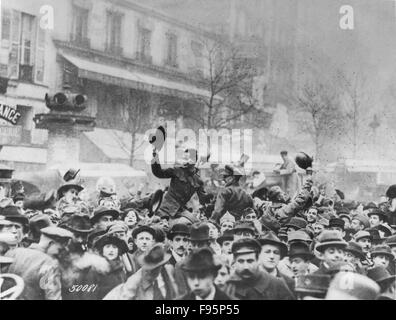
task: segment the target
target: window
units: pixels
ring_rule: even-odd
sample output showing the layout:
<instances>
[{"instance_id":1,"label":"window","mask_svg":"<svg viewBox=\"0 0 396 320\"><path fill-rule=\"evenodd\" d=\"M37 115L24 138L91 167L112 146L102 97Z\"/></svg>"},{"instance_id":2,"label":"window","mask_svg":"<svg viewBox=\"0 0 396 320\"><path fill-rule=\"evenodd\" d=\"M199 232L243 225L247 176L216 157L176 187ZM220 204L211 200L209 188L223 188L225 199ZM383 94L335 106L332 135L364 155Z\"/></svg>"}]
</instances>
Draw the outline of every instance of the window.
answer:
<instances>
[{"instance_id":1,"label":"window","mask_svg":"<svg viewBox=\"0 0 396 320\"><path fill-rule=\"evenodd\" d=\"M73 22L71 38L72 41L81 46L89 46L88 31L88 24L89 10L87 9L74 6L73 9Z\"/></svg>"},{"instance_id":2,"label":"window","mask_svg":"<svg viewBox=\"0 0 396 320\"><path fill-rule=\"evenodd\" d=\"M152 34L151 30L144 28L140 28L139 37L139 49L138 56L137 58L145 62L151 63L151 38Z\"/></svg>"},{"instance_id":3,"label":"window","mask_svg":"<svg viewBox=\"0 0 396 320\"><path fill-rule=\"evenodd\" d=\"M173 67L177 67L177 36L174 34L171 33L167 34L167 51L166 64Z\"/></svg>"},{"instance_id":4,"label":"window","mask_svg":"<svg viewBox=\"0 0 396 320\"><path fill-rule=\"evenodd\" d=\"M107 16L107 34L106 51L119 55L122 55L123 50L121 45L122 41L122 26L123 16L121 13L113 12L108 11Z\"/></svg>"},{"instance_id":5,"label":"window","mask_svg":"<svg viewBox=\"0 0 396 320\"><path fill-rule=\"evenodd\" d=\"M11 79L20 79L24 81L33 82L34 78L37 81L43 81L44 71L45 32L39 28L36 17L31 15L14 10L4 8L2 13L1 49L8 51L8 63L0 65L0 76ZM35 69L37 62L40 66Z\"/></svg>"},{"instance_id":6,"label":"window","mask_svg":"<svg viewBox=\"0 0 396 320\"><path fill-rule=\"evenodd\" d=\"M191 43L191 47L194 57L194 71L195 71L201 75L202 75L203 71L203 45L200 43L196 41L192 41Z\"/></svg>"}]
</instances>

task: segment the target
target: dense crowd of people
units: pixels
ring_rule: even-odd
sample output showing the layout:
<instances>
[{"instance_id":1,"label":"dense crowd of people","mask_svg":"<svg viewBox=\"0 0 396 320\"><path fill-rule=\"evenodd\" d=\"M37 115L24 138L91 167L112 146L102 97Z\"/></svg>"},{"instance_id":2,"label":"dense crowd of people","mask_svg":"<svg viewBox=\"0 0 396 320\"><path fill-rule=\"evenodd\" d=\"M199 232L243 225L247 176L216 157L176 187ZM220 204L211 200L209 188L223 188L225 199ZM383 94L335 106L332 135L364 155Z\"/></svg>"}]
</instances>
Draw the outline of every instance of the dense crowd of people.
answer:
<instances>
[{"instance_id":1,"label":"dense crowd of people","mask_svg":"<svg viewBox=\"0 0 396 320\"><path fill-rule=\"evenodd\" d=\"M255 184L242 183L244 172L239 165L229 165L217 169L217 180L210 190L200 176L197 164L197 150L187 149L180 166L163 169L154 150L151 167L154 177L171 180L167 189L123 200L119 199L114 185L108 181L101 186L94 209L78 196L85 189L79 182L79 172L71 169L64 177L64 184L51 196L27 197L22 193L11 194L8 179L0 179L0 268L5 280L1 285L0 297L30 300L49 299L82 300L268 300L318 299L355 299L359 300L396 299L396 228L394 224L396 213L396 184L388 188L386 201L380 203L348 201L340 189L328 194L314 176L308 175L299 186L295 184L295 165L283 151L284 164L275 171L284 178L282 186L265 187L265 183Z\"/></svg>"}]
</instances>

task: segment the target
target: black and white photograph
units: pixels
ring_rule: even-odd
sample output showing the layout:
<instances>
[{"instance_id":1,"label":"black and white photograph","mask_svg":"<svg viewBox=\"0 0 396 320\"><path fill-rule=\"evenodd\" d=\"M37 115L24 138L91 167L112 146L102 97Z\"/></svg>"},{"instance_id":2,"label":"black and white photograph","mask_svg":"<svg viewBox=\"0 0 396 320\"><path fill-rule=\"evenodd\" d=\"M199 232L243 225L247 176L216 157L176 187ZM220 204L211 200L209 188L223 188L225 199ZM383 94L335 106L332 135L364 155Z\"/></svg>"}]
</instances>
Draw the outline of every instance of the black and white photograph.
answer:
<instances>
[{"instance_id":1,"label":"black and white photograph","mask_svg":"<svg viewBox=\"0 0 396 320\"><path fill-rule=\"evenodd\" d=\"M141 311L150 319L172 316L182 318L197 316L242 317L249 311L246 300L282 300L285 307L293 300L396 300L396 0L0 0L0 300L116 300L153 301Z\"/></svg>"}]
</instances>

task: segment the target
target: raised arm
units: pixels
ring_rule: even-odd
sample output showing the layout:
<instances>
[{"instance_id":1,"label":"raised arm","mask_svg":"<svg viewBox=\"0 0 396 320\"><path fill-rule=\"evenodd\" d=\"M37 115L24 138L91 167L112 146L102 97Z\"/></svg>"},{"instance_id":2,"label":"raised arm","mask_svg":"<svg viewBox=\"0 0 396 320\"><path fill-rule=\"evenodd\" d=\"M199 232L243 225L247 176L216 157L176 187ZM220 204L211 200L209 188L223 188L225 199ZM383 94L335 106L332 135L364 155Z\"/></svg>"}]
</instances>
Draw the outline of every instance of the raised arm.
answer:
<instances>
[{"instance_id":1,"label":"raised arm","mask_svg":"<svg viewBox=\"0 0 396 320\"><path fill-rule=\"evenodd\" d=\"M174 168L162 169L159 161L158 154L155 152L153 152L153 157L151 165L152 172L155 177L162 179L169 179L174 177Z\"/></svg>"}]
</instances>

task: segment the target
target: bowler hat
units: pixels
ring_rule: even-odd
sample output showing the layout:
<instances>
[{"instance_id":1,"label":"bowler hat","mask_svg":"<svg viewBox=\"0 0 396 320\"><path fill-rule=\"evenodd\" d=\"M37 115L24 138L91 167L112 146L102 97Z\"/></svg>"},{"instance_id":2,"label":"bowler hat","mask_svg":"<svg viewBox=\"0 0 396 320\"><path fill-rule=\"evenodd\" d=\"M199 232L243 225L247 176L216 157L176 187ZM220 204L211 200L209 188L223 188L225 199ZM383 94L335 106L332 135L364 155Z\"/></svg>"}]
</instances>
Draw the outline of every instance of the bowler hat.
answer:
<instances>
[{"instance_id":1,"label":"bowler hat","mask_svg":"<svg viewBox=\"0 0 396 320\"><path fill-rule=\"evenodd\" d=\"M320 252L322 252L327 248L331 246L340 247L344 248L347 246L347 242L344 241L340 232L333 230L324 230L319 236L318 238L319 242L316 246L316 250Z\"/></svg>"},{"instance_id":2,"label":"bowler hat","mask_svg":"<svg viewBox=\"0 0 396 320\"><path fill-rule=\"evenodd\" d=\"M302 229L306 227L307 225L307 221L305 219L296 217L292 217L289 222L284 226L289 227L293 227L298 229Z\"/></svg>"},{"instance_id":3,"label":"bowler hat","mask_svg":"<svg viewBox=\"0 0 396 320\"><path fill-rule=\"evenodd\" d=\"M392 262L394 260L394 256L391 249L388 245L377 245L373 247L372 247L370 251L372 257L376 256L377 255L383 255L387 256Z\"/></svg>"},{"instance_id":4,"label":"bowler hat","mask_svg":"<svg viewBox=\"0 0 396 320\"><path fill-rule=\"evenodd\" d=\"M91 217L91 221L94 225L102 216L107 215L109 215L113 217L113 219L117 219L119 217L120 213L119 211L113 208L110 208L112 209L103 206L99 206L94 210L93 217Z\"/></svg>"},{"instance_id":5,"label":"bowler hat","mask_svg":"<svg viewBox=\"0 0 396 320\"><path fill-rule=\"evenodd\" d=\"M112 244L116 246L119 250L118 254L121 255L127 252L128 252L128 247L125 241L116 236L112 234L105 234L101 236L95 241L94 246L99 252L103 249L104 246L108 244Z\"/></svg>"},{"instance_id":6,"label":"bowler hat","mask_svg":"<svg viewBox=\"0 0 396 320\"><path fill-rule=\"evenodd\" d=\"M183 262L181 268L188 272L211 272L209 271L217 272L221 268L221 264L215 262L214 256L212 250L208 248L202 248L195 250L190 254L189 254Z\"/></svg>"},{"instance_id":7,"label":"bowler hat","mask_svg":"<svg viewBox=\"0 0 396 320\"><path fill-rule=\"evenodd\" d=\"M149 143L153 145L157 151L160 151L162 148L164 144L166 137L166 132L164 127L163 126L159 126L156 130L155 134L151 134L149 138Z\"/></svg>"},{"instance_id":8,"label":"bowler hat","mask_svg":"<svg viewBox=\"0 0 396 320\"><path fill-rule=\"evenodd\" d=\"M244 254L253 253L259 254L261 251L261 245L257 240L249 238L243 238L233 242L231 250L234 255Z\"/></svg>"},{"instance_id":9,"label":"bowler hat","mask_svg":"<svg viewBox=\"0 0 396 320\"><path fill-rule=\"evenodd\" d=\"M20 223L25 226L28 226L29 221L27 217L22 214L20 208L12 205L13 206L7 206L1 209L0 214L0 215L4 216L6 220L14 222Z\"/></svg>"},{"instance_id":10,"label":"bowler hat","mask_svg":"<svg viewBox=\"0 0 396 320\"><path fill-rule=\"evenodd\" d=\"M313 159L314 158L307 155L307 154L303 152L300 152L296 155L295 160L296 164L302 169L307 170L305 169L312 168Z\"/></svg>"},{"instance_id":11,"label":"bowler hat","mask_svg":"<svg viewBox=\"0 0 396 320\"><path fill-rule=\"evenodd\" d=\"M89 233L93 231L92 225L90 220L88 216L87 215L79 214L73 214L67 221L62 224L62 227L69 230L73 232L84 233Z\"/></svg>"},{"instance_id":12,"label":"bowler hat","mask_svg":"<svg viewBox=\"0 0 396 320\"><path fill-rule=\"evenodd\" d=\"M387 269L383 266L376 266L378 267L374 267L367 270L367 276L379 284L390 281L396 281L396 275L391 275Z\"/></svg>"},{"instance_id":13,"label":"bowler hat","mask_svg":"<svg viewBox=\"0 0 396 320\"><path fill-rule=\"evenodd\" d=\"M234 232L231 230L227 230L219 237L218 237L216 241L221 245L222 245L224 241L233 241L234 237Z\"/></svg>"},{"instance_id":14,"label":"bowler hat","mask_svg":"<svg viewBox=\"0 0 396 320\"><path fill-rule=\"evenodd\" d=\"M300 256L305 258L308 259L313 259L314 257L314 255L310 250L308 245L304 243L292 243L290 246L288 255L290 259L294 257Z\"/></svg>"},{"instance_id":15,"label":"bowler hat","mask_svg":"<svg viewBox=\"0 0 396 320\"><path fill-rule=\"evenodd\" d=\"M147 225L143 225L136 227L132 232L132 238L135 240L139 233L146 232L152 235L154 239L156 238L157 234L155 229Z\"/></svg>"},{"instance_id":16,"label":"bowler hat","mask_svg":"<svg viewBox=\"0 0 396 320\"><path fill-rule=\"evenodd\" d=\"M171 256L170 254L166 253L166 251L164 245L160 243L157 243L148 250L147 250L145 254L141 256L138 259L142 266L142 269L147 270L152 270L157 268L165 264L170 260Z\"/></svg>"},{"instance_id":17,"label":"bowler hat","mask_svg":"<svg viewBox=\"0 0 396 320\"><path fill-rule=\"evenodd\" d=\"M387 214L379 209L374 209L374 210L368 213L368 215L369 217L373 215L378 215L380 219L386 222L387 222Z\"/></svg>"},{"instance_id":18,"label":"bowler hat","mask_svg":"<svg viewBox=\"0 0 396 320\"><path fill-rule=\"evenodd\" d=\"M281 242L279 238L271 231L268 231L260 236L258 240L261 245L262 246L268 244L276 246L280 249L280 253L281 259L285 256L287 255L287 251L288 251L287 245L283 242Z\"/></svg>"},{"instance_id":19,"label":"bowler hat","mask_svg":"<svg viewBox=\"0 0 396 320\"><path fill-rule=\"evenodd\" d=\"M392 185L387 189L386 193L386 197L391 198L389 199L393 199L396 198L396 185Z\"/></svg>"},{"instance_id":20,"label":"bowler hat","mask_svg":"<svg viewBox=\"0 0 396 320\"><path fill-rule=\"evenodd\" d=\"M197 223L193 225L192 224L190 231L190 236L189 240L192 241L207 241L211 240L210 235L209 237L210 229L210 228L208 224L204 223Z\"/></svg>"},{"instance_id":21,"label":"bowler hat","mask_svg":"<svg viewBox=\"0 0 396 320\"><path fill-rule=\"evenodd\" d=\"M345 214L349 216L350 214L350 210L346 209L348 208L342 207L338 209L337 208L336 213L338 216L342 214Z\"/></svg>"},{"instance_id":22,"label":"bowler hat","mask_svg":"<svg viewBox=\"0 0 396 320\"><path fill-rule=\"evenodd\" d=\"M359 259L364 260L366 257L365 252L364 254L362 246L357 243L353 241L350 241L345 249L345 251L350 252L359 258Z\"/></svg>"},{"instance_id":23,"label":"bowler hat","mask_svg":"<svg viewBox=\"0 0 396 320\"><path fill-rule=\"evenodd\" d=\"M321 294L325 295L330 284L331 278L329 275L315 274L310 274L308 275L302 275L297 277L295 289L296 292L305 293Z\"/></svg>"},{"instance_id":24,"label":"bowler hat","mask_svg":"<svg viewBox=\"0 0 396 320\"><path fill-rule=\"evenodd\" d=\"M63 194L64 193L71 189L75 189L79 192L80 192L85 188L80 185L77 184L73 181L68 181L59 188L58 187L57 194L58 199L62 198Z\"/></svg>"},{"instance_id":25,"label":"bowler hat","mask_svg":"<svg viewBox=\"0 0 396 320\"><path fill-rule=\"evenodd\" d=\"M393 232L392 228L387 224L381 224L377 226L377 228L378 230L383 232L384 233L384 237L386 238L391 236Z\"/></svg>"},{"instance_id":26,"label":"bowler hat","mask_svg":"<svg viewBox=\"0 0 396 320\"><path fill-rule=\"evenodd\" d=\"M127 233L129 229L127 224L125 222L118 220L112 223L108 229L108 233L110 234L118 232L123 232Z\"/></svg>"},{"instance_id":27,"label":"bowler hat","mask_svg":"<svg viewBox=\"0 0 396 320\"><path fill-rule=\"evenodd\" d=\"M187 225L180 223L173 225L169 231L167 237L169 238L167 239L173 240L174 236L179 235L189 236L190 235L190 231Z\"/></svg>"},{"instance_id":28,"label":"bowler hat","mask_svg":"<svg viewBox=\"0 0 396 320\"><path fill-rule=\"evenodd\" d=\"M337 215L339 216L338 217L342 219L345 218L349 220L350 223L352 219L350 215L345 213L341 213Z\"/></svg>"}]
</instances>

